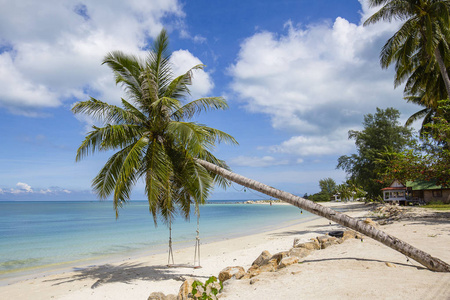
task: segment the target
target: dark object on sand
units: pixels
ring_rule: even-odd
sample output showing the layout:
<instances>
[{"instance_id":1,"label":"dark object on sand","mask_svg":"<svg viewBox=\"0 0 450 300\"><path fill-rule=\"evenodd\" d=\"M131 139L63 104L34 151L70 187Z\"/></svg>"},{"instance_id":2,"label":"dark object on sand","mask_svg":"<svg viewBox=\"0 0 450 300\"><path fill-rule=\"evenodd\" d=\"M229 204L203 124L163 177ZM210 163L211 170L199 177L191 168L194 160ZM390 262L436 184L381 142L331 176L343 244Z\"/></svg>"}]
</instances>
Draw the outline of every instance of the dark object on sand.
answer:
<instances>
[{"instance_id":1,"label":"dark object on sand","mask_svg":"<svg viewBox=\"0 0 450 300\"><path fill-rule=\"evenodd\" d=\"M344 231L332 231L328 233L328 235L333 237L342 238L344 233Z\"/></svg>"}]
</instances>

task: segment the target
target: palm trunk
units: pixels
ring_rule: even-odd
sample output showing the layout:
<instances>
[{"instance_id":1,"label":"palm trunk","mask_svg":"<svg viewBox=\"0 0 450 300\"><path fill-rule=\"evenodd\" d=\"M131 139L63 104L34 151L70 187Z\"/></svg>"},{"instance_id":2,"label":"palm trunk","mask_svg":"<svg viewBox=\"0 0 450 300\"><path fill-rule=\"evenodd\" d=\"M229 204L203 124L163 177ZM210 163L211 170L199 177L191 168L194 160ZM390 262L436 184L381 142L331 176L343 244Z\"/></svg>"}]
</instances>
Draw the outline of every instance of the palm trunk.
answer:
<instances>
[{"instance_id":1,"label":"palm trunk","mask_svg":"<svg viewBox=\"0 0 450 300\"><path fill-rule=\"evenodd\" d=\"M436 47L434 53L435 51L435 55L441 74L446 88L447 94L450 100L450 80L449 76L447 72L447 67L446 69L445 63L440 52L439 47Z\"/></svg>"},{"instance_id":2,"label":"palm trunk","mask_svg":"<svg viewBox=\"0 0 450 300\"><path fill-rule=\"evenodd\" d=\"M317 215L321 216L366 235L417 261L432 271L445 272L450 272L450 265L396 238L361 221L350 217L344 214L310 201L286 192L279 190L256 181L242 176L227 170L211 163L199 159L198 162L206 169L225 178L241 185L252 189L281 200Z\"/></svg>"}]
</instances>

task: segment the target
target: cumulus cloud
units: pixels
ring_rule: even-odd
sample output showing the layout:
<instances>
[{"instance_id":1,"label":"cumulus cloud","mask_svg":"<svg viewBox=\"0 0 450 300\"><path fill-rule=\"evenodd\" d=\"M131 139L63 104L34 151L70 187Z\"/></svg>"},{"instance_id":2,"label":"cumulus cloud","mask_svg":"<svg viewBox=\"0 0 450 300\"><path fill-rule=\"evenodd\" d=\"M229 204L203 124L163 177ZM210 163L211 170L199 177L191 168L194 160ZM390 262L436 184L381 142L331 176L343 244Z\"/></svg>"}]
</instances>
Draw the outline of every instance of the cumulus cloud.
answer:
<instances>
[{"instance_id":1,"label":"cumulus cloud","mask_svg":"<svg viewBox=\"0 0 450 300\"><path fill-rule=\"evenodd\" d=\"M119 103L121 92L119 88L114 88L114 81L108 68L100 65L104 55L111 50L120 50L133 53L142 53L149 37L155 37L163 27L162 19L170 15L181 19L184 15L177 0L157 0L153 1L135 0L131 1L103 0L82 4L77 1L40 1L25 0L21 1L8 1L7 9L0 11L0 107L4 107L15 113L29 114L35 109L56 107L72 98L83 100L89 95L99 95L104 100Z\"/></svg>"},{"instance_id":2,"label":"cumulus cloud","mask_svg":"<svg viewBox=\"0 0 450 300\"><path fill-rule=\"evenodd\" d=\"M230 163L233 165L239 166L256 167L265 167L279 165L285 165L289 164L289 160L280 160L275 158L271 156L257 157L243 156L240 156L230 159Z\"/></svg>"},{"instance_id":3,"label":"cumulus cloud","mask_svg":"<svg viewBox=\"0 0 450 300\"><path fill-rule=\"evenodd\" d=\"M197 69L192 71L193 77L192 86L189 87L191 94L192 98L195 99L206 96L211 92L214 87L213 82L209 74L205 70ZM200 59L191 54L188 50L179 50L173 52L171 58L171 62L173 66L173 71L176 77L185 73L193 67L202 63Z\"/></svg>"},{"instance_id":4,"label":"cumulus cloud","mask_svg":"<svg viewBox=\"0 0 450 300\"><path fill-rule=\"evenodd\" d=\"M334 21L304 26L286 22L285 33L259 32L248 38L242 43L236 63L229 68L233 81L231 87L244 103L245 108L251 111L270 115L273 128L293 132L293 137L279 145L270 148L274 152L291 153L303 156L321 154L340 154L351 149L351 145L347 140L347 130L361 127L362 115L374 112L376 107L384 108L394 106L408 115L417 109L402 99L402 89L393 90L393 70L381 70L378 58L381 47L397 28L398 24L381 23L367 27L362 27L362 22L376 10L369 9L365 1L361 1L362 7L361 24L354 24L339 16Z\"/></svg>"}]
</instances>

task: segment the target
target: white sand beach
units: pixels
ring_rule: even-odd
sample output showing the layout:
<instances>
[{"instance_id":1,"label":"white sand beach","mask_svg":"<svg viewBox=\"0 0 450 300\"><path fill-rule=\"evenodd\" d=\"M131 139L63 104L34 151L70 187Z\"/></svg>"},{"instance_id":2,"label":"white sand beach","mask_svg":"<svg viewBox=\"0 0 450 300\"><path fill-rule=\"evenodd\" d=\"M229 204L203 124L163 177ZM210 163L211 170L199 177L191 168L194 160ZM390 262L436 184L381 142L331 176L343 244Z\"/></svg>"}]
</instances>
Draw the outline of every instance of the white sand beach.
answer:
<instances>
[{"instance_id":1,"label":"white sand beach","mask_svg":"<svg viewBox=\"0 0 450 300\"><path fill-rule=\"evenodd\" d=\"M201 245L201 268L197 269L187 266L193 263L194 247L174 251L175 262L179 267L167 268L167 253L123 260L41 276L24 280L0 287L0 299L147 299L152 292L162 292L166 294L177 294L180 286L185 278L194 277L204 281L212 275L217 276L222 269L228 266L242 266L247 270L262 251L266 250L273 254L291 249L295 237L305 241L333 230L342 229L340 225L330 224L328 220L321 218L278 230ZM362 240L354 239L313 252L299 263L275 272L261 273L256 280L244 279L240 280L232 279L226 281L220 299L436 299L450 299L450 273L438 273L427 270L415 261L409 260L403 255L369 238ZM450 264L450 213L446 212L435 213L429 212L381 226L381 229ZM328 203L329 206L345 207L349 215L356 217L364 217L368 212L368 206L360 203Z\"/></svg>"}]
</instances>

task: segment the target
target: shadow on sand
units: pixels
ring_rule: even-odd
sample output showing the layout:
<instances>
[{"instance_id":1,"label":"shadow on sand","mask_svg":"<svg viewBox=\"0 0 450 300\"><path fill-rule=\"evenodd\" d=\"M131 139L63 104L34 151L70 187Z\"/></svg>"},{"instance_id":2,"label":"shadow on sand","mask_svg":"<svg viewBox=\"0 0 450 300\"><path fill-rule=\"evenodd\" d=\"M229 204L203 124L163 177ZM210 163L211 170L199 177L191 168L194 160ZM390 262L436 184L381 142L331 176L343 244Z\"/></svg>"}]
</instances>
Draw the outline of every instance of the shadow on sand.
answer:
<instances>
[{"instance_id":1,"label":"shadow on sand","mask_svg":"<svg viewBox=\"0 0 450 300\"><path fill-rule=\"evenodd\" d=\"M184 276L193 276L188 272L185 274L180 273L179 270L175 273L175 268L193 268L192 266L184 265L176 265L169 267L165 265L147 266L141 264L125 263L118 265L105 264L97 266L93 266L81 269L75 268L74 271L75 273L69 276L56 279L48 280L46 281L54 281L53 285L59 285L67 283L89 279L96 281L90 287L94 289L102 285L119 282L129 284L135 280L146 280L150 281L169 280L184 281ZM197 278L207 278L209 277L196 275Z\"/></svg>"}]
</instances>

